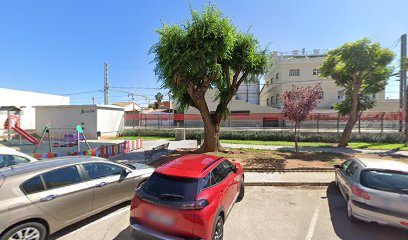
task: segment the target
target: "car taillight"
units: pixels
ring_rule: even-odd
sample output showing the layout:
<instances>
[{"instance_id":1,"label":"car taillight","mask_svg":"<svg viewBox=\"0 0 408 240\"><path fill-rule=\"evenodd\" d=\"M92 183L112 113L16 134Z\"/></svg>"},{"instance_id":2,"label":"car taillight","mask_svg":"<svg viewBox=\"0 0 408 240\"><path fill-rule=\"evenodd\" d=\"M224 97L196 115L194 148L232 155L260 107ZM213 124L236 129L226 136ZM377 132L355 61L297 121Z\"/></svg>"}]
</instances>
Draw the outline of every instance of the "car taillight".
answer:
<instances>
[{"instance_id":1,"label":"car taillight","mask_svg":"<svg viewBox=\"0 0 408 240\"><path fill-rule=\"evenodd\" d=\"M360 197L364 199L369 200L370 198L369 194L363 190L355 186L352 186L352 193L356 196Z\"/></svg>"},{"instance_id":2,"label":"car taillight","mask_svg":"<svg viewBox=\"0 0 408 240\"><path fill-rule=\"evenodd\" d=\"M209 205L209 202L205 199L201 199L203 200L199 200L192 202L187 202L181 203L181 209L186 210L198 210L202 209L208 205Z\"/></svg>"},{"instance_id":3,"label":"car taillight","mask_svg":"<svg viewBox=\"0 0 408 240\"><path fill-rule=\"evenodd\" d=\"M400 222L400 224L406 227L408 227L408 222Z\"/></svg>"},{"instance_id":4,"label":"car taillight","mask_svg":"<svg viewBox=\"0 0 408 240\"><path fill-rule=\"evenodd\" d=\"M138 190L136 190L135 195L132 199L131 204L131 209L137 208L140 204L139 194Z\"/></svg>"}]
</instances>

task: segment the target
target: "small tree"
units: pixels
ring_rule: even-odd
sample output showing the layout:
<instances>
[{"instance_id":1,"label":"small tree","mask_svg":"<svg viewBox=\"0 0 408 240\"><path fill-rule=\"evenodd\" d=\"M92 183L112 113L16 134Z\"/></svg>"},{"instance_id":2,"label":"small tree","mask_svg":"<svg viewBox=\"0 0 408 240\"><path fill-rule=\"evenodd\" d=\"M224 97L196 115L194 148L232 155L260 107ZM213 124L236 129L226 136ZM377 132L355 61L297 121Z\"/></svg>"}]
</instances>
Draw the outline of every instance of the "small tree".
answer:
<instances>
[{"instance_id":1,"label":"small tree","mask_svg":"<svg viewBox=\"0 0 408 240\"><path fill-rule=\"evenodd\" d=\"M163 99L163 94L161 92L157 92L159 93L156 93L155 98L157 103L161 103Z\"/></svg>"},{"instance_id":2,"label":"small tree","mask_svg":"<svg viewBox=\"0 0 408 240\"><path fill-rule=\"evenodd\" d=\"M158 32L161 39L149 51L155 55L154 63L156 63L155 72L164 87L170 90L180 109L185 109L191 106L196 108L200 112L204 126L204 142L200 148L200 152L217 151L220 147L219 138L220 124L228 112L228 105L242 83L251 81L251 76L261 75L267 71L268 61L266 50L261 50L257 40L251 33L238 31L228 18L224 17L220 11L210 4L201 12L191 11L192 20L182 25L165 25ZM205 96L208 89L216 89L216 98L209 101L218 101L217 108L210 112Z\"/></svg>"},{"instance_id":3,"label":"small tree","mask_svg":"<svg viewBox=\"0 0 408 240\"><path fill-rule=\"evenodd\" d=\"M315 109L319 101L319 98L323 95L322 89L320 84L316 84L315 86L311 86L299 87L293 85L291 91L285 91L280 98L283 106L282 110L284 117L294 122L295 144L295 148L297 153L299 152L298 145L298 129L300 125L307 117L312 110Z\"/></svg>"},{"instance_id":4,"label":"small tree","mask_svg":"<svg viewBox=\"0 0 408 240\"><path fill-rule=\"evenodd\" d=\"M383 48L377 43L373 43L366 38L355 42L347 43L340 47L330 51L327 57L320 68L322 77L331 77L337 85L345 88L347 96L349 96L351 104L349 118L343 132L338 147L347 147L354 126L358 119L360 100L366 99L366 96L370 96L385 89L386 82L392 72L392 68L388 66L392 61L395 55L389 49Z\"/></svg>"}]
</instances>

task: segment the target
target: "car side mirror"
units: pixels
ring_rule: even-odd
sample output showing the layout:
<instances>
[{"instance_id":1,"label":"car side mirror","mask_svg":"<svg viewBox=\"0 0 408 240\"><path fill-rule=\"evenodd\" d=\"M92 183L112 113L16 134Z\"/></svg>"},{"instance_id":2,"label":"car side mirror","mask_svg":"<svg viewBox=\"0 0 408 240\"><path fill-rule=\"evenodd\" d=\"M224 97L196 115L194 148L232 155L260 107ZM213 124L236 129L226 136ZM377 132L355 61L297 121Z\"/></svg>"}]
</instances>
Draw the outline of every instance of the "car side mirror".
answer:
<instances>
[{"instance_id":1,"label":"car side mirror","mask_svg":"<svg viewBox=\"0 0 408 240\"><path fill-rule=\"evenodd\" d=\"M121 173L121 175L125 177L130 174L130 171L126 169L123 169Z\"/></svg>"},{"instance_id":2,"label":"car side mirror","mask_svg":"<svg viewBox=\"0 0 408 240\"><path fill-rule=\"evenodd\" d=\"M341 169L341 165L336 165L338 164L334 165L334 168L337 169Z\"/></svg>"},{"instance_id":3,"label":"car side mirror","mask_svg":"<svg viewBox=\"0 0 408 240\"><path fill-rule=\"evenodd\" d=\"M238 169L236 165L233 165L232 167L232 171L236 174L238 171Z\"/></svg>"}]
</instances>

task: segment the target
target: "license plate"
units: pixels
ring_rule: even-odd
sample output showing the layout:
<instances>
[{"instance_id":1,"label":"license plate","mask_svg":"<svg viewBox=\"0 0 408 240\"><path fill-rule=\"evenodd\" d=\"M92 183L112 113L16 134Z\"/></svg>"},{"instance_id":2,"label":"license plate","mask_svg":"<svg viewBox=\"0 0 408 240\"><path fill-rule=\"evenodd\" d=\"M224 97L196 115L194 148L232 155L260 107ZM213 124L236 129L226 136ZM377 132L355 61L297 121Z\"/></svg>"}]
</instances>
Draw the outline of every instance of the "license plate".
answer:
<instances>
[{"instance_id":1,"label":"license plate","mask_svg":"<svg viewBox=\"0 0 408 240\"><path fill-rule=\"evenodd\" d=\"M152 222L158 223L161 224L168 226L173 226L174 224L174 218L169 216L166 216L160 213L156 212L148 212L147 215L148 219Z\"/></svg>"}]
</instances>

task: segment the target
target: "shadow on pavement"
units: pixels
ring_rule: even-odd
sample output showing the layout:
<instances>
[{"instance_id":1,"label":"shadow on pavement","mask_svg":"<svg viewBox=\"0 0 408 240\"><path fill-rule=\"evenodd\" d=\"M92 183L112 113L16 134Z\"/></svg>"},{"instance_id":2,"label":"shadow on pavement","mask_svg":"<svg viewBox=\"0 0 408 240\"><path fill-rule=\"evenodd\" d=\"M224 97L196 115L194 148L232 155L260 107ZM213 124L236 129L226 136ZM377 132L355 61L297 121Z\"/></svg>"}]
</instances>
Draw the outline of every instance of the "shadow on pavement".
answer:
<instances>
[{"instance_id":1,"label":"shadow on pavement","mask_svg":"<svg viewBox=\"0 0 408 240\"><path fill-rule=\"evenodd\" d=\"M133 238L130 232L129 227L128 227L124 229L114 238L112 239L115 240L132 240L136 238Z\"/></svg>"},{"instance_id":2,"label":"shadow on pavement","mask_svg":"<svg viewBox=\"0 0 408 240\"><path fill-rule=\"evenodd\" d=\"M124 207L129 206L129 210L130 208L130 201L126 201L126 202L120 204L94 215L74 224L67 227L51 235L49 238L51 240L57 239L77 230L95 221L120 209Z\"/></svg>"},{"instance_id":3,"label":"shadow on pavement","mask_svg":"<svg viewBox=\"0 0 408 240\"><path fill-rule=\"evenodd\" d=\"M382 226L377 224L371 223L359 222L361 223L352 223L348 220L346 212L346 203L340 191L333 181L327 188L327 195L332 224L335 232L337 236L341 239L347 240L362 239L378 240L403 239L408 239L408 231L403 230L386 226Z\"/></svg>"}]
</instances>

